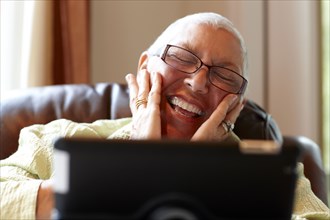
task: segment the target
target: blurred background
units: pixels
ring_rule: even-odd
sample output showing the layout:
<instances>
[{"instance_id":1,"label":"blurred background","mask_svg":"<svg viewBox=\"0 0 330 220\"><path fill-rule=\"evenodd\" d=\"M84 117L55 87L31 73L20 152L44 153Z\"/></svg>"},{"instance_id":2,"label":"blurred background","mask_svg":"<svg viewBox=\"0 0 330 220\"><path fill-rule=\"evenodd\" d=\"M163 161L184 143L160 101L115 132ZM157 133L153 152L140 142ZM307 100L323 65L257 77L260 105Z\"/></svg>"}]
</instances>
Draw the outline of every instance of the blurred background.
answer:
<instances>
[{"instance_id":1,"label":"blurred background","mask_svg":"<svg viewBox=\"0 0 330 220\"><path fill-rule=\"evenodd\" d=\"M260 1L256 0L246 1L109 1L88 0L70 1L29 1L1 0L1 98L5 97L7 91L30 87L57 84L112 82L124 82L124 76L130 72L135 73L140 55L171 22L190 13L208 11L217 12L229 18L243 35L247 44L249 56L249 81L248 96L273 115L284 135L302 135L313 139L321 148L327 173L330 169L329 150L329 102L330 98L329 91L329 1L300 0L296 1Z\"/></svg>"}]
</instances>

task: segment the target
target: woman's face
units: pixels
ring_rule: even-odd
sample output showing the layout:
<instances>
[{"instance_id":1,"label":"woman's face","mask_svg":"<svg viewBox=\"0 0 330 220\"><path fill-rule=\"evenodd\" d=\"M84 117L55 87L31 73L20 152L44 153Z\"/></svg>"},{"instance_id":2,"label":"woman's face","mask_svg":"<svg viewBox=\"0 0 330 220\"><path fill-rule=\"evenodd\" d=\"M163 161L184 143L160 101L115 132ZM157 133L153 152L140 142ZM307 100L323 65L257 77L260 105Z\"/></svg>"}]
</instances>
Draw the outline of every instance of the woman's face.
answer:
<instances>
[{"instance_id":1,"label":"woman's face","mask_svg":"<svg viewBox=\"0 0 330 220\"><path fill-rule=\"evenodd\" d=\"M207 120L222 100L228 93L219 89L211 84L208 79L208 68L204 65L198 72L191 74L183 73L166 64L159 56L152 56L144 54L141 58L139 68L147 68L149 73L157 72L161 74L162 78L162 88L160 109L161 111L162 137L172 139L190 139L203 122ZM172 40L167 43L182 47L192 52L200 58L206 65L226 67L242 74L242 62L240 45L237 39L230 33L223 29L216 29L210 26L202 25L191 25L186 27Z\"/></svg>"}]
</instances>

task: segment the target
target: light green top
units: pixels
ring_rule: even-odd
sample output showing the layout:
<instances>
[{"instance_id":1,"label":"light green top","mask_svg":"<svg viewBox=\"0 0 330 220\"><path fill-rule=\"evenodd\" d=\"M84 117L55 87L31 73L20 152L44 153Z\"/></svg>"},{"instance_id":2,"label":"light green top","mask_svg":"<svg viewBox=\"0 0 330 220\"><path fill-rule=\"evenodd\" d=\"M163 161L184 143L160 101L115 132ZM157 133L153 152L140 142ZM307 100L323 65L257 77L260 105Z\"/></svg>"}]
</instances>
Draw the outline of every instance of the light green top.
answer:
<instances>
[{"instance_id":1,"label":"light green top","mask_svg":"<svg viewBox=\"0 0 330 220\"><path fill-rule=\"evenodd\" d=\"M42 180L48 179L53 177L54 173L52 161L53 161L53 142L59 137L86 137L97 138L120 139L129 139L131 126L131 118L114 120L99 120L93 123L78 123L63 119L56 120L45 125L35 125L22 129L19 140L19 147L16 153L4 160L0 160L0 219L35 219L36 203L38 188ZM299 170L300 176L298 180L295 199L293 219L330 219L329 209L312 193L309 181L303 175L303 165L299 163Z\"/></svg>"}]
</instances>

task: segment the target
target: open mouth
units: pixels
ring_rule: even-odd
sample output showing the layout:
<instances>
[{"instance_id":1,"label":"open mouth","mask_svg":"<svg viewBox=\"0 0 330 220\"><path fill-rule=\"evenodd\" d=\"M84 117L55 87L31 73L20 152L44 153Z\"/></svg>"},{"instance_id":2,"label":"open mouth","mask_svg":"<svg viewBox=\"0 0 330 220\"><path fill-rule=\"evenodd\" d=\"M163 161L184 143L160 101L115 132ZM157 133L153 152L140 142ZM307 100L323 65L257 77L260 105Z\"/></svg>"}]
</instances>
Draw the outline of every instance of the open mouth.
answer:
<instances>
[{"instance_id":1,"label":"open mouth","mask_svg":"<svg viewBox=\"0 0 330 220\"><path fill-rule=\"evenodd\" d=\"M168 99L170 104L175 111L185 116L195 118L199 117L203 115L203 113L201 109L195 105L189 103L179 98L174 96L175 97L169 97L169 99Z\"/></svg>"}]
</instances>

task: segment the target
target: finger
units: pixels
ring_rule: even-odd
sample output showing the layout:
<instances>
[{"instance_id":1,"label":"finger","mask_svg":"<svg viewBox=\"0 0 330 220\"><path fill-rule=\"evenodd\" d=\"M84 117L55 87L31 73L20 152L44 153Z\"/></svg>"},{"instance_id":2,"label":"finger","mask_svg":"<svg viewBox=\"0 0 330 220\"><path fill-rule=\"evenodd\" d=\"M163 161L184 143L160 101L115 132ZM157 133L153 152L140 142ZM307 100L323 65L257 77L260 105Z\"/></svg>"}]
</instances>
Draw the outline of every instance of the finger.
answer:
<instances>
[{"instance_id":1,"label":"finger","mask_svg":"<svg viewBox=\"0 0 330 220\"><path fill-rule=\"evenodd\" d=\"M148 107L149 105L152 107L159 108L160 103L161 99L161 87L162 79L160 74L156 72L152 73L151 76L152 84L151 89L148 98Z\"/></svg>"},{"instance_id":2,"label":"finger","mask_svg":"<svg viewBox=\"0 0 330 220\"><path fill-rule=\"evenodd\" d=\"M147 99L148 95L150 91L150 74L145 70L141 70L143 71L140 71L137 77L138 87L138 99Z\"/></svg>"},{"instance_id":3,"label":"finger","mask_svg":"<svg viewBox=\"0 0 330 220\"><path fill-rule=\"evenodd\" d=\"M135 76L136 75L129 73L131 74L127 74L125 78L127 82L129 90L130 108L132 112L132 114L134 114L136 109L135 104L136 104L136 100L138 95L138 85L137 80Z\"/></svg>"},{"instance_id":4,"label":"finger","mask_svg":"<svg viewBox=\"0 0 330 220\"><path fill-rule=\"evenodd\" d=\"M232 123L234 124L236 121L241 111L244 107L244 104L242 98L234 107L231 111L227 113L226 120L228 120Z\"/></svg>"},{"instance_id":5,"label":"finger","mask_svg":"<svg viewBox=\"0 0 330 220\"><path fill-rule=\"evenodd\" d=\"M211 115L209 119L213 124L215 126L219 126L219 125L226 117L228 111L231 105L236 101L238 95L230 94L223 99L215 110Z\"/></svg>"}]
</instances>

